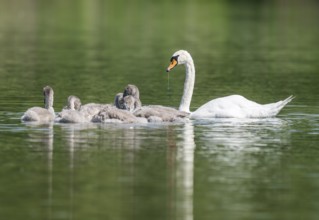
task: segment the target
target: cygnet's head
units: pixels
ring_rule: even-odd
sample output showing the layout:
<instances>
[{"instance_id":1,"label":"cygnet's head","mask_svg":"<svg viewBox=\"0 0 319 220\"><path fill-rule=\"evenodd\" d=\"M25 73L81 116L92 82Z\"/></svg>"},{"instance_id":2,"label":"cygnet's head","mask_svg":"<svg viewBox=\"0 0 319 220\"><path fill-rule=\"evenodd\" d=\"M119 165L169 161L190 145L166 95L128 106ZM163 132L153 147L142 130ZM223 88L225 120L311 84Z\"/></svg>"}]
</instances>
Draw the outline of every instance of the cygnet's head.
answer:
<instances>
[{"instance_id":1,"label":"cygnet's head","mask_svg":"<svg viewBox=\"0 0 319 220\"><path fill-rule=\"evenodd\" d=\"M43 89L43 94L45 97L48 96L53 95L53 93L54 93L52 88L49 86L45 86Z\"/></svg>"},{"instance_id":2,"label":"cygnet's head","mask_svg":"<svg viewBox=\"0 0 319 220\"><path fill-rule=\"evenodd\" d=\"M45 86L43 89L44 100L45 108L47 108L48 110L48 108L53 106L53 98L54 94L53 89L49 86Z\"/></svg>"},{"instance_id":3,"label":"cygnet's head","mask_svg":"<svg viewBox=\"0 0 319 220\"><path fill-rule=\"evenodd\" d=\"M185 50L178 50L180 51L176 51L172 56L170 60L170 64L167 69L166 71L168 72L174 68L175 66L188 63L189 62L193 62L191 55Z\"/></svg>"},{"instance_id":4,"label":"cygnet's head","mask_svg":"<svg viewBox=\"0 0 319 220\"><path fill-rule=\"evenodd\" d=\"M131 95L123 97L123 101L124 109L129 110L127 111L133 112L135 109L135 105L136 99L132 96Z\"/></svg>"},{"instance_id":5,"label":"cygnet's head","mask_svg":"<svg viewBox=\"0 0 319 220\"><path fill-rule=\"evenodd\" d=\"M81 102L79 98L76 96L71 95L71 96L68 97L68 99L67 108L73 110L80 110L81 106Z\"/></svg>"},{"instance_id":6,"label":"cygnet's head","mask_svg":"<svg viewBox=\"0 0 319 220\"><path fill-rule=\"evenodd\" d=\"M124 109L123 100L123 93L120 93L116 94L116 95L114 99L114 104L117 108L122 109Z\"/></svg>"},{"instance_id":7,"label":"cygnet's head","mask_svg":"<svg viewBox=\"0 0 319 220\"><path fill-rule=\"evenodd\" d=\"M139 99L140 98L139 91L138 87L134 85L130 84L128 84L125 88L124 92L123 93L123 97L131 95L132 96L135 98Z\"/></svg>"}]
</instances>

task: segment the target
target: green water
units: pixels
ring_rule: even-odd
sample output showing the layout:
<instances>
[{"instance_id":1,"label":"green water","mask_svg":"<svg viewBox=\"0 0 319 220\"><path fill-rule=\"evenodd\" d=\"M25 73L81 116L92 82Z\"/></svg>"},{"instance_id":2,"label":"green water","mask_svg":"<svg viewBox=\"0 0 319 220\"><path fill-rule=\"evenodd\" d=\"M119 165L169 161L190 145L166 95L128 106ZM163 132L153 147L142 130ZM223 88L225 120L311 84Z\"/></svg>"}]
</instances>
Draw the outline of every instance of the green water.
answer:
<instances>
[{"instance_id":1,"label":"green water","mask_svg":"<svg viewBox=\"0 0 319 220\"><path fill-rule=\"evenodd\" d=\"M124 1L90 1L86 0L72 1L15 1L0 0L0 219L120 219L182 219L265 219L310 220L318 218L319 210L319 39L319 4L315 1ZM20 123L20 117L28 107L43 105L42 88L46 85L52 86L55 92L55 111L60 111L70 93L79 96L83 103L94 102L112 103L115 94L122 91L127 83L135 84L140 88L142 104L158 104L177 107L182 96L184 68L176 67L168 76L165 71L172 53L179 49L186 49L192 54L196 68L196 82L191 106L192 110L212 99L232 94L240 94L259 103L268 103L283 99L292 94L297 97L275 118L258 120L215 119L207 120L195 120L182 124L118 125L100 124L70 124L32 125Z\"/></svg>"}]
</instances>

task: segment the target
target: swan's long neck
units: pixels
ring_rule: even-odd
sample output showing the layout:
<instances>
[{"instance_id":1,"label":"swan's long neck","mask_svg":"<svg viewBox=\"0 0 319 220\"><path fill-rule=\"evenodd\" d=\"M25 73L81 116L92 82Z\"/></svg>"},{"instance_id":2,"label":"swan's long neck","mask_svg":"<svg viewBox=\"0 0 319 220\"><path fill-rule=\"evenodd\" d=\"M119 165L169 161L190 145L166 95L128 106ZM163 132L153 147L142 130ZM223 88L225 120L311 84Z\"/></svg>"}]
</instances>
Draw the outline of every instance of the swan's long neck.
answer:
<instances>
[{"instance_id":1,"label":"swan's long neck","mask_svg":"<svg viewBox=\"0 0 319 220\"><path fill-rule=\"evenodd\" d=\"M69 104L69 109L71 110L75 110L75 106L74 108L75 104L74 106L74 100L72 99Z\"/></svg>"},{"instance_id":2,"label":"swan's long neck","mask_svg":"<svg viewBox=\"0 0 319 220\"><path fill-rule=\"evenodd\" d=\"M54 114L53 104L54 98L53 92L49 92L51 93L45 96L45 108L49 110L50 112Z\"/></svg>"},{"instance_id":3,"label":"swan's long neck","mask_svg":"<svg viewBox=\"0 0 319 220\"><path fill-rule=\"evenodd\" d=\"M181 111L190 112L190 105L192 97L194 87L195 79L195 68L194 63L191 57L190 56L188 60L185 64L186 70L186 75L184 85L184 89L182 98L180 103L179 110Z\"/></svg>"}]
</instances>

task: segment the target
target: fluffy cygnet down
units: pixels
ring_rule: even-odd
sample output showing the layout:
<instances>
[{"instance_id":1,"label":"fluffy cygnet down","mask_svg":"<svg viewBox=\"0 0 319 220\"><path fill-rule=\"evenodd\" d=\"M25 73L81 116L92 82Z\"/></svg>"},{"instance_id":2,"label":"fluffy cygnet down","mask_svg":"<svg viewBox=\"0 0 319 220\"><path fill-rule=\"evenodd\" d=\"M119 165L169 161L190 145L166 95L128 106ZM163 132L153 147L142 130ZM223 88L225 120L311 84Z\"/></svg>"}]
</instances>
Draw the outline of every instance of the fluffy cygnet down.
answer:
<instances>
[{"instance_id":1,"label":"fluffy cygnet down","mask_svg":"<svg viewBox=\"0 0 319 220\"><path fill-rule=\"evenodd\" d=\"M118 93L116 96L114 104L117 108L127 110L131 112L134 112L134 110L141 107L141 103L140 100L136 100L133 96L129 95L124 97L123 98L122 93Z\"/></svg>"},{"instance_id":2,"label":"fluffy cygnet down","mask_svg":"<svg viewBox=\"0 0 319 220\"><path fill-rule=\"evenodd\" d=\"M123 93L123 97L131 95L132 96L137 99L140 99L140 93L138 87L134 85L130 84L128 84L125 88Z\"/></svg>"},{"instance_id":3,"label":"fluffy cygnet down","mask_svg":"<svg viewBox=\"0 0 319 220\"><path fill-rule=\"evenodd\" d=\"M132 112L136 109L142 106L142 104L140 100L139 90L136 85L128 84L125 88L123 93L118 93L115 98L114 103L115 106L120 109L124 109Z\"/></svg>"},{"instance_id":4,"label":"fluffy cygnet down","mask_svg":"<svg viewBox=\"0 0 319 220\"><path fill-rule=\"evenodd\" d=\"M44 102L45 106L44 108L40 107L33 107L28 109L21 118L22 121L34 121L44 123L48 122L53 121L55 117L55 113L53 107L54 94L53 89L49 86L47 86L43 88Z\"/></svg>"},{"instance_id":5,"label":"fluffy cygnet down","mask_svg":"<svg viewBox=\"0 0 319 220\"><path fill-rule=\"evenodd\" d=\"M123 94L119 93L115 100L115 105L119 108L128 110L132 112L135 116L140 117L146 118L150 122L166 122L181 121L188 120L189 113L180 111L174 108L157 105L143 106L141 105L140 96L139 90L137 86L129 84L126 87Z\"/></svg>"},{"instance_id":6,"label":"fluffy cygnet down","mask_svg":"<svg viewBox=\"0 0 319 220\"><path fill-rule=\"evenodd\" d=\"M179 121L188 120L189 113L180 111L176 109L169 107L162 106L158 105L151 105L149 106L143 106L140 108L135 110L133 114L138 117L142 117L147 118L149 122L162 122L160 121L167 122L174 122Z\"/></svg>"},{"instance_id":7,"label":"fluffy cygnet down","mask_svg":"<svg viewBox=\"0 0 319 220\"><path fill-rule=\"evenodd\" d=\"M80 111L81 107L81 103L80 99L76 96L71 95L71 96L68 97L67 104L58 115L55 121L57 122L66 123L79 123L90 122L90 119L84 112Z\"/></svg>"},{"instance_id":8,"label":"fluffy cygnet down","mask_svg":"<svg viewBox=\"0 0 319 220\"><path fill-rule=\"evenodd\" d=\"M71 95L68 97L67 104L63 109L70 110L80 110L82 103L81 105L81 101L77 96Z\"/></svg>"},{"instance_id":9,"label":"fluffy cygnet down","mask_svg":"<svg viewBox=\"0 0 319 220\"><path fill-rule=\"evenodd\" d=\"M140 118L135 116L130 112L125 110L119 109L114 106L108 106L104 108L99 112L99 113L92 118L92 122L96 122L113 123L147 123L147 120L144 118Z\"/></svg>"}]
</instances>

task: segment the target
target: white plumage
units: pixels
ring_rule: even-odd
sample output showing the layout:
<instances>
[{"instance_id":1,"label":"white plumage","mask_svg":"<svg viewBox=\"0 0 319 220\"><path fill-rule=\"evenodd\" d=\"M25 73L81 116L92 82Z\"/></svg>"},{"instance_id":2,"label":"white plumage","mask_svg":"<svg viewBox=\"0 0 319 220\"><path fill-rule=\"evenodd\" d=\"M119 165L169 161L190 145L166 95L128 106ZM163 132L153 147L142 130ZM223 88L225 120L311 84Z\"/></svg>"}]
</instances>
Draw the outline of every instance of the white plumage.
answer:
<instances>
[{"instance_id":1,"label":"white plumage","mask_svg":"<svg viewBox=\"0 0 319 220\"><path fill-rule=\"evenodd\" d=\"M203 105L191 114L191 118L263 118L272 117L276 116L283 107L294 98L291 96L283 101L280 101L275 103L267 104L263 105L249 100L242 96L238 95L232 95L230 96L214 99Z\"/></svg>"},{"instance_id":2,"label":"white plumage","mask_svg":"<svg viewBox=\"0 0 319 220\"><path fill-rule=\"evenodd\" d=\"M195 111L191 113L190 117L195 119L202 118L262 118L273 117L277 115L283 107L294 98L291 96L282 101L279 101L275 103L265 104L263 105L249 100L242 96L238 95L232 95L224 97L215 99L208 102L200 107ZM173 54L170 65L167 69L167 72L174 68L177 64L184 64L186 68L186 77L185 79L183 96L178 110L183 111L190 112L189 108L190 106L195 80L195 68L193 60L191 56L187 51L183 50L179 50Z\"/></svg>"}]
</instances>

